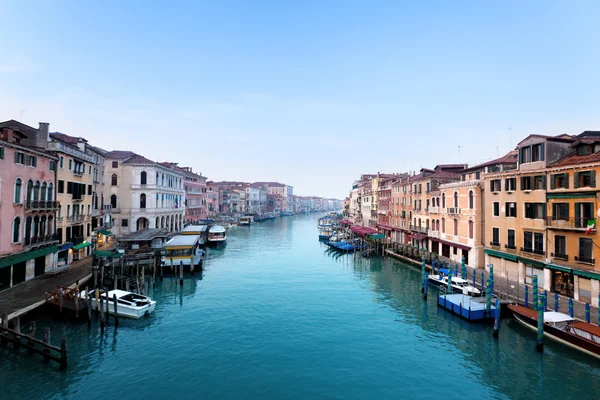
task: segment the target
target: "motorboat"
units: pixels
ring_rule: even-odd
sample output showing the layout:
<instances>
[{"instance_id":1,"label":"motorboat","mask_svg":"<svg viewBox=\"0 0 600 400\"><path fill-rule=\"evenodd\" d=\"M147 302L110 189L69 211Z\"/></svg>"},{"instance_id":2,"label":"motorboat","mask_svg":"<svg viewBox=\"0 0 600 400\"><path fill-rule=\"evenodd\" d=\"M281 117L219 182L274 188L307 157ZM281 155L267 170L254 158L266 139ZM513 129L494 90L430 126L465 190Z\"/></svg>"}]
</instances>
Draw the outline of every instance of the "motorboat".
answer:
<instances>
[{"instance_id":1,"label":"motorboat","mask_svg":"<svg viewBox=\"0 0 600 400\"><path fill-rule=\"evenodd\" d=\"M254 217L252 216L243 216L245 217L240 217L239 221L239 225L242 226L248 226L254 223Z\"/></svg>"},{"instance_id":2,"label":"motorboat","mask_svg":"<svg viewBox=\"0 0 600 400\"><path fill-rule=\"evenodd\" d=\"M471 296L481 296L481 291L477 288L471 285L470 285L468 281L459 277L454 277L453 275L451 282L452 289L454 293L459 293ZM441 274L431 274L428 278L429 283L441 287L448 287L448 276Z\"/></svg>"},{"instance_id":3,"label":"motorboat","mask_svg":"<svg viewBox=\"0 0 600 400\"><path fill-rule=\"evenodd\" d=\"M552 311L543 311L543 317L544 321L543 332L544 336L595 357L600 358L600 327L573 318L566 314ZM512 312L517 321L526 327L537 332L538 315L538 311L523 306L511 304L507 306Z\"/></svg>"},{"instance_id":4,"label":"motorboat","mask_svg":"<svg viewBox=\"0 0 600 400\"><path fill-rule=\"evenodd\" d=\"M209 246L216 247L221 247L225 245L227 237L226 236L226 229L222 226L218 225L214 225L209 229L208 238L208 242Z\"/></svg>"},{"instance_id":5,"label":"motorboat","mask_svg":"<svg viewBox=\"0 0 600 400\"><path fill-rule=\"evenodd\" d=\"M153 312L156 306L156 302L149 297L134 293L122 290L112 290L108 292L108 299L106 296L106 292L100 292L98 297L102 299L101 304L105 307L110 315L114 315L114 298L116 295L117 303L117 316L126 318L137 319L141 318ZM97 304L93 290L90 291L91 301L91 306L96 310ZM81 295L84 299L87 294L84 290Z\"/></svg>"}]
</instances>

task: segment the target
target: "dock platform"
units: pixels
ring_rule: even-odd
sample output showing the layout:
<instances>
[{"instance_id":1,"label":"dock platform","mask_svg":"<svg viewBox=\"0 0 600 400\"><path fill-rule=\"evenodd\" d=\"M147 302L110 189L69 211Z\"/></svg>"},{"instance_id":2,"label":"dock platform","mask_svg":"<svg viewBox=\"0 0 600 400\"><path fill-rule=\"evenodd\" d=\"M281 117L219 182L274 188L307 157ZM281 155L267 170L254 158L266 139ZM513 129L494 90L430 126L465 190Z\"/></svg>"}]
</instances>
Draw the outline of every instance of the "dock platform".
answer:
<instances>
[{"instance_id":1,"label":"dock platform","mask_svg":"<svg viewBox=\"0 0 600 400\"><path fill-rule=\"evenodd\" d=\"M446 294L438 296L438 306L450 311L470 321L486 320L495 318L497 312L495 305L491 304L491 311L489 316L486 315L486 310L485 297L474 297L462 294Z\"/></svg>"}]
</instances>

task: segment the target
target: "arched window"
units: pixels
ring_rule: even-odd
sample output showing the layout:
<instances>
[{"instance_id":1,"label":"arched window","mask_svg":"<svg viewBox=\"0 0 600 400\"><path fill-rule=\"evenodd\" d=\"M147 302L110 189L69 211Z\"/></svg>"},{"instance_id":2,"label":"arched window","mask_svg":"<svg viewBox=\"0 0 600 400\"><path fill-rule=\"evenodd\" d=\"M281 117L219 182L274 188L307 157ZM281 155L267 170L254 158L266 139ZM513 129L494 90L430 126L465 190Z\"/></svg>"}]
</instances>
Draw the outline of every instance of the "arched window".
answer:
<instances>
[{"instance_id":1,"label":"arched window","mask_svg":"<svg viewBox=\"0 0 600 400\"><path fill-rule=\"evenodd\" d=\"M41 191L40 198L41 201L46 201L47 191L47 186L46 182L44 182L41 187Z\"/></svg>"},{"instance_id":2,"label":"arched window","mask_svg":"<svg viewBox=\"0 0 600 400\"><path fill-rule=\"evenodd\" d=\"M166 175L162 174L162 183L161 183L163 187L165 184L165 176Z\"/></svg>"},{"instance_id":3,"label":"arched window","mask_svg":"<svg viewBox=\"0 0 600 400\"><path fill-rule=\"evenodd\" d=\"M49 201L53 201L54 197L53 190L53 185L51 182L48 186L47 193L47 200Z\"/></svg>"},{"instance_id":4,"label":"arched window","mask_svg":"<svg viewBox=\"0 0 600 400\"><path fill-rule=\"evenodd\" d=\"M117 186L118 182L117 176L116 174L112 174L111 179L111 185L113 186Z\"/></svg>"},{"instance_id":5,"label":"arched window","mask_svg":"<svg viewBox=\"0 0 600 400\"><path fill-rule=\"evenodd\" d=\"M13 221L13 231L12 242L17 244L20 240L20 235L21 221L20 217L15 217Z\"/></svg>"},{"instance_id":6,"label":"arched window","mask_svg":"<svg viewBox=\"0 0 600 400\"><path fill-rule=\"evenodd\" d=\"M33 220L31 216L27 216L25 222L25 245L26 245L30 244L31 234Z\"/></svg>"},{"instance_id":7,"label":"arched window","mask_svg":"<svg viewBox=\"0 0 600 400\"><path fill-rule=\"evenodd\" d=\"M145 209L146 207L146 196L143 192L140 196L140 208Z\"/></svg>"},{"instance_id":8,"label":"arched window","mask_svg":"<svg viewBox=\"0 0 600 400\"><path fill-rule=\"evenodd\" d=\"M458 208L458 192L455 192L454 195L454 207L457 208Z\"/></svg>"},{"instance_id":9,"label":"arched window","mask_svg":"<svg viewBox=\"0 0 600 400\"><path fill-rule=\"evenodd\" d=\"M418 222L418 227L421 228L421 220L419 217Z\"/></svg>"},{"instance_id":10,"label":"arched window","mask_svg":"<svg viewBox=\"0 0 600 400\"><path fill-rule=\"evenodd\" d=\"M445 218L442 218L442 225L441 232L444 233L445 233Z\"/></svg>"},{"instance_id":11,"label":"arched window","mask_svg":"<svg viewBox=\"0 0 600 400\"><path fill-rule=\"evenodd\" d=\"M113 208L117 208L117 196L114 194L112 194L110 200L112 209Z\"/></svg>"},{"instance_id":12,"label":"arched window","mask_svg":"<svg viewBox=\"0 0 600 400\"><path fill-rule=\"evenodd\" d=\"M472 209L474 208L474 195L473 191L470 191L469 194L469 208Z\"/></svg>"},{"instance_id":13,"label":"arched window","mask_svg":"<svg viewBox=\"0 0 600 400\"><path fill-rule=\"evenodd\" d=\"M455 219L454 222L454 235L458 235L458 220Z\"/></svg>"},{"instance_id":14,"label":"arched window","mask_svg":"<svg viewBox=\"0 0 600 400\"><path fill-rule=\"evenodd\" d=\"M469 238L472 239L473 239L474 233L474 223L473 221L469 221Z\"/></svg>"},{"instance_id":15,"label":"arched window","mask_svg":"<svg viewBox=\"0 0 600 400\"><path fill-rule=\"evenodd\" d=\"M26 198L28 202L32 200L33 194L33 183L30 179L27 183L27 189Z\"/></svg>"},{"instance_id":16,"label":"arched window","mask_svg":"<svg viewBox=\"0 0 600 400\"><path fill-rule=\"evenodd\" d=\"M441 206L442 208L446 208L446 202L445 193L443 193L442 196L442 206Z\"/></svg>"},{"instance_id":17,"label":"arched window","mask_svg":"<svg viewBox=\"0 0 600 400\"><path fill-rule=\"evenodd\" d=\"M440 229L440 220L438 220L440 219L436 220L436 230L439 231Z\"/></svg>"},{"instance_id":18,"label":"arched window","mask_svg":"<svg viewBox=\"0 0 600 400\"><path fill-rule=\"evenodd\" d=\"M39 197L40 191L40 182L38 181L37 180L34 186L33 199L35 201L37 201L41 198Z\"/></svg>"},{"instance_id":19,"label":"arched window","mask_svg":"<svg viewBox=\"0 0 600 400\"><path fill-rule=\"evenodd\" d=\"M22 194L21 196L22 188L22 180L18 177L15 182L14 193L14 203L17 204L21 204L22 200Z\"/></svg>"},{"instance_id":20,"label":"arched window","mask_svg":"<svg viewBox=\"0 0 600 400\"><path fill-rule=\"evenodd\" d=\"M140 182L142 185L146 185L147 183L147 173L144 171L142 171L141 174Z\"/></svg>"},{"instance_id":21,"label":"arched window","mask_svg":"<svg viewBox=\"0 0 600 400\"><path fill-rule=\"evenodd\" d=\"M428 231L429 227L429 220L426 220L426 228Z\"/></svg>"}]
</instances>

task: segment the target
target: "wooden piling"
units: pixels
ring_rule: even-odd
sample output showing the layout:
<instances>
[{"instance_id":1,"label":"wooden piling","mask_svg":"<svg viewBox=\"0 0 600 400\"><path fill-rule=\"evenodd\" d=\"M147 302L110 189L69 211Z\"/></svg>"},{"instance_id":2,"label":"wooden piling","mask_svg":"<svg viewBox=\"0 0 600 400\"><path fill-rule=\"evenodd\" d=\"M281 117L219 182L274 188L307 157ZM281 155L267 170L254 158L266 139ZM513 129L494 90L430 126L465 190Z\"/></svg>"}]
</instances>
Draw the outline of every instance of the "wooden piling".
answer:
<instances>
[{"instance_id":1,"label":"wooden piling","mask_svg":"<svg viewBox=\"0 0 600 400\"><path fill-rule=\"evenodd\" d=\"M63 305L63 291L61 287L58 292L59 300L59 312L62 313Z\"/></svg>"},{"instance_id":2,"label":"wooden piling","mask_svg":"<svg viewBox=\"0 0 600 400\"><path fill-rule=\"evenodd\" d=\"M184 262L180 261L180 269L179 273L180 277L180 286L183 286L183 263Z\"/></svg>"},{"instance_id":3,"label":"wooden piling","mask_svg":"<svg viewBox=\"0 0 600 400\"><path fill-rule=\"evenodd\" d=\"M29 334L28 332L29 337L28 342L28 353L33 353L33 351L34 341L32 340L35 336L36 326L36 322L34 321L29 327Z\"/></svg>"},{"instance_id":4,"label":"wooden piling","mask_svg":"<svg viewBox=\"0 0 600 400\"><path fill-rule=\"evenodd\" d=\"M100 263L100 285L103 286L104 286L104 260L101 260Z\"/></svg>"},{"instance_id":5,"label":"wooden piling","mask_svg":"<svg viewBox=\"0 0 600 400\"><path fill-rule=\"evenodd\" d=\"M97 313L99 309L99 290L96 286L94 293L95 297L95 306Z\"/></svg>"},{"instance_id":6,"label":"wooden piling","mask_svg":"<svg viewBox=\"0 0 600 400\"><path fill-rule=\"evenodd\" d=\"M118 327L119 323L119 321L117 311L117 299L116 294L113 294L114 313L114 320L115 328Z\"/></svg>"},{"instance_id":7,"label":"wooden piling","mask_svg":"<svg viewBox=\"0 0 600 400\"><path fill-rule=\"evenodd\" d=\"M6 313L3 313L1 317L2 319L2 327L6 329L8 328L8 318ZM0 344L1 342L3 345L7 342L6 341L3 335L0 340Z\"/></svg>"},{"instance_id":8,"label":"wooden piling","mask_svg":"<svg viewBox=\"0 0 600 400\"><path fill-rule=\"evenodd\" d=\"M104 295L105 310L104 308L105 316L105 324L108 328L109 322L109 296L108 291L105 290L104 292L105 296Z\"/></svg>"},{"instance_id":9,"label":"wooden piling","mask_svg":"<svg viewBox=\"0 0 600 400\"><path fill-rule=\"evenodd\" d=\"M44 337L43 341L46 345L50 345L50 341L51 333L50 328L46 327L44 331ZM45 347L43 351L44 355L44 361L48 361L49 359L50 349L47 347Z\"/></svg>"},{"instance_id":10,"label":"wooden piling","mask_svg":"<svg viewBox=\"0 0 600 400\"><path fill-rule=\"evenodd\" d=\"M94 288L97 288L98 286L98 274L97 265L93 265L93 276Z\"/></svg>"},{"instance_id":11,"label":"wooden piling","mask_svg":"<svg viewBox=\"0 0 600 400\"><path fill-rule=\"evenodd\" d=\"M104 320L103 310L102 297L100 297L99 303L100 303L97 308L97 310L99 313L100 318L100 322L101 332L105 331L104 330L105 323Z\"/></svg>"},{"instance_id":12,"label":"wooden piling","mask_svg":"<svg viewBox=\"0 0 600 400\"><path fill-rule=\"evenodd\" d=\"M145 268L146 267L142 266L141 271L141 294L145 295Z\"/></svg>"},{"instance_id":13,"label":"wooden piling","mask_svg":"<svg viewBox=\"0 0 600 400\"><path fill-rule=\"evenodd\" d=\"M61 340L60 355L60 369L66 369L67 367L67 340L65 336L63 336Z\"/></svg>"},{"instance_id":14,"label":"wooden piling","mask_svg":"<svg viewBox=\"0 0 600 400\"><path fill-rule=\"evenodd\" d=\"M86 297L88 313L88 328L92 327L91 326L91 320L92 302L92 295L90 291L88 291L88 287L86 285Z\"/></svg>"},{"instance_id":15,"label":"wooden piling","mask_svg":"<svg viewBox=\"0 0 600 400\"><path fill-rule=\"evenodd\" d=\"M13 319L13 330L17 333L21 333L20 326L20 321L19 317L17 317ZM14 342L14 347L15 349L19 349L20 347L20 340L19 342L18 340ZM16 337L15 335L15 339L19 339Z\"/></svg>"}]
</instances>

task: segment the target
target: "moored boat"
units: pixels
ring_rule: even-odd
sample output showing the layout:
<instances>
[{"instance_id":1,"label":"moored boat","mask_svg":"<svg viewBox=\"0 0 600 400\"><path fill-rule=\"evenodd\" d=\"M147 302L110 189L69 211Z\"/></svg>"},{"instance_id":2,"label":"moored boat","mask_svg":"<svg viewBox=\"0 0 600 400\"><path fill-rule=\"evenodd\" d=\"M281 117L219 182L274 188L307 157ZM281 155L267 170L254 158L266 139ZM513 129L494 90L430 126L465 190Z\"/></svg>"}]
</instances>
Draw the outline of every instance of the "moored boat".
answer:
<instances>
[{"instance_id":1,"label":"moored boat","mask_svg":"<svg viewBox=\"0 0 600 400\"><path fill-rule=\"evenodd\" d=\"M239 225L242 226L248 226L254 223L254 217L252 216L243 216L245 217L240 217L239 221Z\"/></svg>"},{"instance_id":2,"label":"moored boat","mask_svg":"<svg viewBox=\"0 0 600 400\"><path fill-rule=\"evenodd\" d=\"M168 241L165 245L165 255L162 259L162 266L177 266L182 265L189 268L190 270L194 270L196 266L200 266L203 260L204 251L201 247L201 235L186 234L176 236Z\"/></svg>"},{"instance_id":3,"label":"moored boat","mask_svg":"<svg viewBox=\"0 0 600 400\"><path fill-rule=\"evenodd\" d=\"M454 293L460 293L465 295L474 296L481 296L481 291L475 287L469 284L468 281L459 277L453 277L452 278L451 285ZM428 282L436 286L443 287L448 287L448 278L446 275L438 274L431 274L428 278Z\"/></svg>"},{"instance_id":4,"label":"moored boat","mask_svg":"<svg viewBox=\"0 0 600 400\"><path fill-rule=\"evenodd\" d=\"M121 290L112 290L108 292L108 299L105 292L101 292L98 297L103 299L102 300L101 304L103 304L111 315L115 315L114 306L114 296L116 296L117 302L117 315L120 317L138 319L153 312L157 303L149 297ZM91 304L94 309L96 309L97 303L92 290L91 292ZM82 298L85 298L86 294L84 290L81 294Z\"/></svg>"},{"instance_id":5,"label":"moored boat","mask_svg":"<svg viewBox=\"0 0 600 400\"><path fill-rule=\"evenodd\" d=\"M214 225L209 229L208 238L208 242L209 246L216 247L221 247L225 245L226 241L226 229L222 226L218 225Z\"/></svg>"},{"instance_id":6,"label":"moored boat","mask_svg":"<svg viewBox=\"0 0 600 400\"><path fill-rule=\"evenodd\" d=\"M544 324L544 336L595 357L600 358L600 327L573 318L566 314L550 311L543 312ZM507 307L512 311L515 318L519 323L532 330L537 331L538 311L516 304L512 304Z\"/></svg>"}]
</instances>

